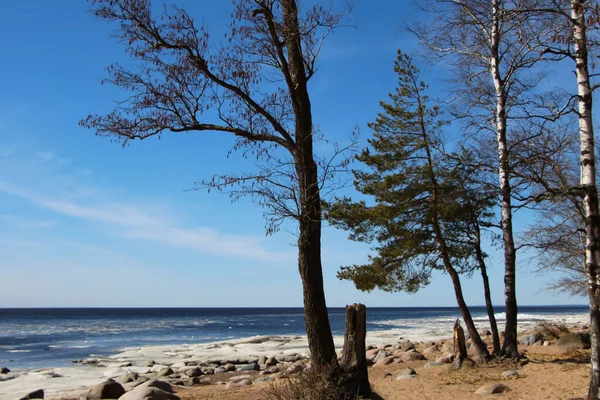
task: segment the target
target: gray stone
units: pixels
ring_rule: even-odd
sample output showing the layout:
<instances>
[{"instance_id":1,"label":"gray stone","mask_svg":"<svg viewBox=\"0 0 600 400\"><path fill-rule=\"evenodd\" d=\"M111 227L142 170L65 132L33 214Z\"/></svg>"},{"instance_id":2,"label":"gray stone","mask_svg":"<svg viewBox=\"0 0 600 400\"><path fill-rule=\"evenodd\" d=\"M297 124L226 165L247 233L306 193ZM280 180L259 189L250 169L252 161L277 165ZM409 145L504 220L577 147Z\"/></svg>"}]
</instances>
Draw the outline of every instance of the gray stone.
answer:
<instances>
[{"instance_id":1,"label":"gray stone","mask_svg":"<svg viewBox=\"0 0 600 400\"><path fill-rule=\"evenodd\" d=\"M261 365L265 365L267 360L267 357L265 356L260 356L258 359L258 364Z\"/></svg>"},{"instance_id":2,"label":"gray stone","mask_svg":"<svg viewBox=\"0 0 600 400\"><path fill-rule=\"evenodd\" d=\"M227 371L235 371L236 369L235 365L232 363L228 363L223 366L223 368Z\"/></svg>"},{"instance_id":3,"label":"gray stone","mask_svg":"<svg viewBox=\"0 0 600 400\"><path fill-rule=\"evenodd\" d=\"M384 358L389 356L390 354L384 350L380 350L374 358L373 361L376 363L380 360Z\"/></svg>"},{"instance_id":4,"label":"gray stone","mask_svg":"<svg viewBox=\"0 0 600 400\"><path fill-rule=\"evenodd\" d=\"M533 345L538 341L543 339L543 335L538 332L527 335L521 336L519 339L519 344L526 345Z\"/></svg>"},{"instance_id":5,"label":"gray stone","mask_svg":"<svg viewBox=\"0 0 600 400\"><path fill-rule=\"evenodd\" d=\"M503 384L489 384L480 388L475 391L475 394L482 395L488 395L502 393L509 391L511 391L509 387Z\"/></svg>"},{"instance_id":6,"label":"gray stone","mask_svg":"<svg viewBox=\"0 0 600 400\"><path fill-rule=\"evenodd\" d=\"M243 372L244 371L259 371L260 369L260 368L259 364L253 363L249 364L248 364L237 367L236 370L237 371Z\"/></svg>"},{"instance_id":7,"label":"gray stone","mask_svg":"<svg viewBox=\"0 0 600 400\"><path fill-rule=\"evenodd\" d=\"M213 375L215 371L215 368L209 367L207 368L203 368L201 369L204 375Z\"/></svg>"},{"instance_id":8,"label":"gray stone","mask_svg":"<svg viewBox=\"0 0 600 400\"><path fill-rule=\"evenodd\" d=\"M404 352L401 358L403 362L408 362L418 360L425 360L426 358L424 355L416 351L414 351Z\"/></svg>"},{"instance_id":9,"label":"gray stone","mask_svg":"<svg viewBox=\"0 0 600 400\"><path fill-rule=\"evenodd\" d=\"M0 367L0 373L5 374L9 373L10 371L10 369L6 367L2 367L1 369Z\"/></svg>"},{"instance_id":10,"label":"gray stone","mask_svg":"<svg viewBox=\"0 0 600 400\"><path fill-rule=\"evenodd\" d=\"M203 373L202 369L198 367L194 367L186 370L185 373L186 376L191 378L196 377L203 375Z\"/></svg>"},{"instance_id":11,"label":"gray stone","mask_svg":"<svg viewBox=\"0 0 600 400\"><path fill-rule=\"evenodd\" d=\"M424 368L440 367L443 366L447 365L446 363L442 362L428 361L424 366Z\"/></svg>"},{"instance_id":12,"label":"gray stone","mask_svg":"<svg viewBox=\"0 0 600 400\"><path fill-rule=\"evenodd\" d=\"M261 377L263 378L259 378L254 381L254 384L258 384L272 381L272 378L270 377Z\"/></svg>"},{"instance_id":13,"label":"gray stone","mask_svg":"<svg viewBox=\"0 0 600 400\"><path fill-rule=\"evenodd\" d=\"M131 372L117 378L116 381L122 384L130 383L131 382L135 382L139 377L139 375L137 373L133 372Z\"/></svg>"},{"instance_id":14,"label":"gray stone","mask_svg":"<svg viewBox=\"0 0 600 400\"><path fill-rule=\"evenodd\" d=\"M156 388L164 391L169 393L173 393L173 389L171 385L167 382L159 380L149 380L139 385L139 388Z\"/></svg>"},{"instance_id":15,"label":"gray stone","mask_svg":"<svg viewBox=\"0 0 600 400\"><path fill-rule=\"evenodd\" d=\"M218 367L220 368L216 368L213 370L213 374L217 374L227 372L227 369L226 369L222 367Z\"/></svg>"},{"instance_id":16,"label":"gray stone","mask_svg":"<svg viewBox=\"0 0 600 400\"><path fill-rule=\"evenodd\" d=\"M265 365L268 366L274 366L278 364L278 360L273 356L266 358Z\"/></svg>"},{"instance_id":17,"label":"gray stone","mask_svg":"<svg viewBox=\"0 0 600 400\"><path fill-rule=\"evenodd\" d=\"M390 356L386 357L385 357L378 360L375 365L377 366L386 365L392 364L395 358L396 357Z\"/></svg>"},{"instance_id":18,"label":"gray stone","mask_svg":"<svg viewBox=\"0 0 600 400\"><path fill-rule=\"evenodd\" d=\"M580 333L568 333L560 337L560 338L556 343L557 348L563 351L586 349L590 349L590 335L587 333L578 332Z\"/></svg>"},{"instance_id":19,"label":"gray stone","mask_svg":"<svg viewBox=\"0 0 600 400\"><path fill-rule=\"evenodd\" d=\"M416 372L414 369L410 368L406 368L399 372L401 373L396 377L396 380L399 380L416 378Z\"/></svg>"},{"instance_id":20,"label":"gray stone","mask_svg":"<svg viewBox=\"0 0 600 400\"><path fill-rule=\"evenodd\" d=\"M173 374L175 372L169 367L162 369L158 374L157 376L162 377L169 376Z\"/></svg>"},{"instance_id":21,"label":"gray stone","mask_svg":"<svg viewBox=\"0 0 600 400\"><path fill-rule=\"evenodd\" d=\"M142 388L138 387L133 390L124 394L124 395L119 398L119 400L180 400L180 398L174 394L164 391L154 387L148 387Z\"/></svg>"},{"instance_id":22,"label":"gray stone","mask_svg":"<svg viewBox=\"0 0 600 400\"><path fill-rule=\"evenodd\" d=\"M519 376L518 371L516 370L509 370L503 372L502 375L505 378L515 378Z\"/></svg>"},{"instance_id":23,"label":"gray stone","mask_svg":"<svg viewBox=\"0 0 600 400\"><path fill-rule=\"evenodd\" d=\"M40 399L44 399L44 390L41 389L31 392L25 396L20 398L20 400Z\"/></svg>"},{"instance_id":24,"label":"gray stone","mask_svg":"<svg viewBox=\"0 0 600 400\"><path fill-rule=\"evenodd\" d=\"M409 340L403 340L400 344L400 349L403 351L408 351L416 348L413 342Z\"/></svg>"},{"instance_id":25,"label":"gray stone","mask_svg":"<svg viewBox=\"0 0 600 400\"><path fill-rule=\"evenodd\" d=\"M154 360L150 360L146 362L144 366L147 367L151 367L155 365L156 364Z\"/></svg>"},{"instance_id":26,"label":"gray stone","mask_svg":"<svg viewBox=\"0 0 600 400\"><path fill-rule=\"evenodd\" d=\"M86 400L116 399L122 396L126 392L121 384L111 379L108 380L93 387L89 390L86 396Z\"/></svg>"}]
</instances>

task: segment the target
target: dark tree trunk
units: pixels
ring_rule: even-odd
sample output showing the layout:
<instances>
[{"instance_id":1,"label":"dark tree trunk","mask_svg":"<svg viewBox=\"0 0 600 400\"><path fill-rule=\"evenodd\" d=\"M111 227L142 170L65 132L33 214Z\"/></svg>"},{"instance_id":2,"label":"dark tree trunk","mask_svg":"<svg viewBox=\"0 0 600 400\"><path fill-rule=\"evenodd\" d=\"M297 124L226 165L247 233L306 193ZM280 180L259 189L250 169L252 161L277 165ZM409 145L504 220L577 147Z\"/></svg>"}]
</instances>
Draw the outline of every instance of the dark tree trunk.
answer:
<instances>
[{"instance_id":1,"label":"dark tree trunk","mask_svg":"<svg viewBox=\"0 0 600 400\"><path fill-rule=\"evenodd\" d=\"M294 0L282 2L286 33L285 38L288 55L289 85L290 95L295 118L295 147L293 153L298 180L300 201L298 252L298 265L303 287L305 321L311 359L316 367L333 367L337 359L328 316L323 284L321 256L321 221L322 217L317 168L313 152L313 127L311 105L308 92L305 67L303 62L297 4Z\"/></svg>"},{"instance_id":2,"label":"dark tree trunk","mask_svg":"<svg viewBox=\"0 0 600 400\"><path fill-rule=\"evenodd\" d=\"M350 395L370 396L372 394L368 376L366 353L366 307L362 304L354 304L346 307L346 325L344 345L340 365L342 372L341 386Z\"/></svg>"},{"instance_id":3,"label":"dark tree trunk","mask_svg":"<svg viewBox=\"0 0 600 400\"><path fill-rule=\"evenodd\" d=\"M455 358L453 362L453 368L458 370L465 366L473 366L475 363L469 358L466 345L466 341L463 329L460 324L460 320L457 319L453 328L453 341L455 352Z\"/></svg>"},{"instance_id":4,"label":"dark tree trunk","mask_svg":"<svg viewBox=\"0 0 600 400\"><path fill-rule=\"evenodd\" d=\"M493 353L496 355L500 355L501 351L499 335L497 324L495 317L493 303L492 305L491 292L487 272L487 268L481 247L480 234L479 226L476 226L475 239L475 251L481 274L484 288L484 293L487 311L493 338Z\"/></svg>"}]
</instances>

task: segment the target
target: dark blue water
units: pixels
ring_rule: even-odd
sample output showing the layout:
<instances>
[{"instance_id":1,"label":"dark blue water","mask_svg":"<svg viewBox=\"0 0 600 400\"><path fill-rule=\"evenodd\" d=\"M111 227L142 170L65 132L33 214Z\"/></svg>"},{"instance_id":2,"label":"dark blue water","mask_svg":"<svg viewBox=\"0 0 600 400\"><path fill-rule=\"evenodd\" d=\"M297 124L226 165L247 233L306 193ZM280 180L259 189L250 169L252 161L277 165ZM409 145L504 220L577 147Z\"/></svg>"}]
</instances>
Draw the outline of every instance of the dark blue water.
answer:
<instances>
[{"instance_id":1,"label":"dark blue water","mask_svg":"<svg viewBox=\"0 0 600 400\"><path fill-rule=\"evenodd\" d=\"M103 308L83 309L61 308L57 309L0 309L0 365L19 369L64 366L75 360L97 355L111 355L126 347L157 345L211 342L260 335L305 335L303 312L301 308ZM368 308L367 331L391 330L401 336L430 336L450 332L453 322L460 314L457 308L428 307L424 308ZM585 320L587 306L530 306L520 308L520 324L525 325L549 318L578 321ZM341 308L330 308L329 313L333 335L343 335L345 310ZM482 326L486 324L486 313L484 307L472 307L474 319ZM503 319L503 306L496 309L500 324Z\"/></svg>"}]
</instances>

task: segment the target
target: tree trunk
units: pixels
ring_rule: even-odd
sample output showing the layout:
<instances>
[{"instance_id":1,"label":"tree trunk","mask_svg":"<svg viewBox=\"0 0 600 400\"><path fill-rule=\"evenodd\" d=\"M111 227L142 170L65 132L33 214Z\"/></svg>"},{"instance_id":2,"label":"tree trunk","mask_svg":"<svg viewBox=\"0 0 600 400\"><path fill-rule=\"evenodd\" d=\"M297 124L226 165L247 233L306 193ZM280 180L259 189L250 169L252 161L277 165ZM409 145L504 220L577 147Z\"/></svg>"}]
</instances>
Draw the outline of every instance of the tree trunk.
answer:
<instances>
[{"instance_id":1,"label":"tree trunk","mask_svg":"<svg viewBox=\"0 0 600 400\"><path fill-rule=\"evenodd\" d=\"M580 185L583 191L583 199L585 211L586 239L586 250L585 254L586 266L586 273L588 280L590 302L591 342L592 347L590 381L588 399L600 400L600 256L600 215L598 207L598 195L596 181L593 125L592 112L592 93L589 75L587 41L586 37L585 0L573 0L571 4L571 15L573 23L573 36L578 94L578 110L580 141Z\"/></svg>"},{"instance_id":2,"label":"tree trunk","mask_svg":"<svg viewBox=\"0 0 600 400\"><path fill-rule=\"evenodd\" d=\"M491 297L491 292L487 272L487 268L481 247L480 232L479 226L475 225L475 250L476 258L478 262L483 282L486 307L492 333L493 343L493 353L498 356L501 352L500 342L498 329Z\"/></svg>"},{"instance_id":3,"label":"tree trunk","mask_svg":"<svg viewBox=\"0 0 600 400\"><path fill-rule=\"evenodd\" d=\"M303 62L297 3L293 0L282 2L285 27L285 39L288 56L289 90L295 118L295 147L293 153L298 180L300 201L298 252L298 266L303 286L305 321L311 359L316 367L336 367L337 359L328 316L323 284L321 256L321 221L322 217L317 168L313 152L313 127L311 105L308 92L305 67Z\"/></svg>"},{"instance_id":4,"label":"tree trunk","mask_svg":"<svg viewBox=\"0 0 600 400\"><path fill-rule=\"evenodd\" d=\"M346 307L346 326L344 344L340 365L342 373L341 385L345 391L353 396L371 396L371 389L368 376L366 353L366 307L362 304L354 304Z\"/></svg>"},{"instance_id":5,"label":"tree trunk","mask_svg":"<svg viewBox=\"0 0 600 400\"><path fill-rule=\"evenodd\" d=\"M503 237L505 273L504 277L506 314L505 335L502 353L509 358L518 357L517 336L517 317L516 282L516 251L514 243L512 220L511 190L509 164L509 153L507 141L506 87L500 71L499 59L500 33L500 15L501 9L499 0L492 0L493 19L491 35L491 42L492 56L490 60L490 70L493 78L496 95L496 102L495 125L497 135L499 162L499 180L501 199L501 221Z\"/></svg>"},{"instance_id":6,"label":"tree trunk","mask_svg":"<svg viewBox=\"0 0 600 400\"><path fill-rule=\"evenodd\" d=\"M461 369L464 365L468 366L472 366L475 364L468 356L465 337L464 332L459 319L457 319L453 328L453 342L455 354L455 358L453 362L453 368L457 370Z\"/></svg>"}]
</instances>

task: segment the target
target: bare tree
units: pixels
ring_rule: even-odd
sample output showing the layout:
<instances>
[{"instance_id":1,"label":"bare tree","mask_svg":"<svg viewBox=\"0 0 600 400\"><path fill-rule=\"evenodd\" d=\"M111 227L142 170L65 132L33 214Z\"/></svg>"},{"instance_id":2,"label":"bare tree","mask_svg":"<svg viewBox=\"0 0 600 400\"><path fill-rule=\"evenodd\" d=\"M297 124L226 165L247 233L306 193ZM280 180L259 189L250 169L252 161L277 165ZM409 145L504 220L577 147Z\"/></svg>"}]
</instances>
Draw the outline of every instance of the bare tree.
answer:
<instances>
[{"instance_id":1,"label":"bare tree","mask_svg":"<svg viewBox=\"0 0 600 400\"><path fill-rule=\"evenodd\" d=\"M513 186L510 162L511 130L508 122L528 106L523 96L535 88L539 78L529 69L544 56L534 49L533 43L550 33L522 29L524 15L512 12L513 2L502 0L440 0L430 2L428 10L435 14L435 19L415 26L412 30L419 38L436 56L443 57L455 73L456 101L460 110L457 115L477 137L491 132L496 136L497 166L501 215L502 240L504 248L506 321L504 341L502 351L505 356L518 358L517 337L516 253L512 219L513 211Z\"/></svg>"},{"instance_id":2,"label":"bare tree","mask_svg":"<svg viewBox=\"0 0 600 400\"><path fill-rule=\"evenodd\" d=\"M314 129L308 83L316 71L316 63L324 40L332 30L339 26L345 13L334 13L318 5L301 12L295 0L270 0L234 1L231 29L223 46L210 40L207 27L196 23L186 11L176 6L165 8L159 18L154 18L150 0L91 0L92 12L100 19L118 24L116 35L125 45L127 53L136 61L134 70L117 64L108 67L109 78L105 80L132 94L107 115L91 115L80 123L100 135L109 136L124 143L137 139L143 139L169 132L191 132L214 131L234 135L237 139L236 149L242 148L267 162L257 174L220 177L207 182L208 186L218 188L238 183L238 191L232 195L247 194L257 196L270 208L270 230L276 229L281 218L290 217L298 221L298 266L303 286L305 318L309 347L313 363L317 366L338 365L330 328L323 286L321 255L321 183L313 149Z\"/></svg>"}]
</instances>

